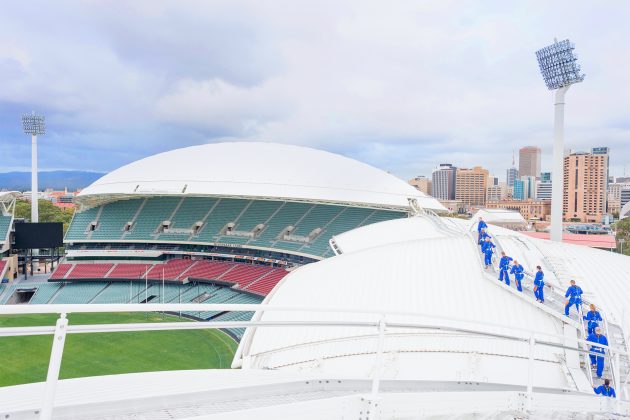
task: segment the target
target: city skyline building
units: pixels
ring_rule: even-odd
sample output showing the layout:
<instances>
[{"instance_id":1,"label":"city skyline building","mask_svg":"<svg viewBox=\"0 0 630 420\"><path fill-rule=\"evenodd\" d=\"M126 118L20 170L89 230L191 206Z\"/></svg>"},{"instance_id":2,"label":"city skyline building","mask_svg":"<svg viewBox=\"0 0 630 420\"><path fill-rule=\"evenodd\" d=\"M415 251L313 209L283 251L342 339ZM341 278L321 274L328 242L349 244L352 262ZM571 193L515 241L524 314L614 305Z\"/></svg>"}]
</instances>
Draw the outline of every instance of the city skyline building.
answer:
<instances>
[{"instance_id":1,"label":"city skyline building","mask_svg":"<svg viewBox=\"0 0 630 420\"><path fill-rule=\"evenodd\" d=\"M428 195L432 195L432 180L422 175L418 175L408 181L409 184L413 186L420 191Z\"/></svg>"},{"instance_id":2,"label":"city skyline building","mask_svg":"<svg viewBox=\"0 0 630 420\"><path fill-rule=\"evenodd\" d=\"M439 165L437 169L432 172L432 196L441 200L456 200L456 174L457 168L450 164L444 163Z\"/></svg>"},{"instance_id":3,"label":"city skyline building","mask_svg":"<svg viewBox=\"0 0 630 420\"><path fill-rule=\"evenodd\" d=\"M526 146L519 149L519 174L521 177L526 176L532 176L536 178L540 177L541 167L541 148L534 146Z\"/></svg>"},{"instance_id":4,"label":"city skyline building","mask_svg":"<svg viewBox=\"0 0 630 420\"><path fill-rule=\"evenodd\" d=\"M455 194L456 200L460 200L465 204L471 206L481 206L485 205L489 175L489 171L480 166L476 166L472 168L458 168L456 172L456 181Z\"/></svg>"},{"instance_id":5,"label":"city skyline building","mask_svg":"<svg viewBox=\"0 0 630 420\"><path fill-rule=\"evenodd\" d=\"M530 199L526 200L522 200L506 199L507 200L495 201L489 201L486 205L487 208L494 209L503 209L517 211L527 220L548 220L551 209L551 205L550 201L534 200Z\"/></svg>"},{"instance_id":6,"label":"city skyline building","mask_svg":"<svg viewBox=\"0 0 630 420\"><path fill-rule=\"evenodd\" d=\"M515 165L515 155L513 150L512 161L512 165L506 172L506 182L508 189L512 190L514 182L519 177L519 173L518 170Z\"/></svg>"},{"instance_id":7,"label":"city skyline building","mask_svg":"<svg viewBox=\"0 0 630 420\"><path fill-rule=\"evenodd\" d=\"M521 200L536 199L536 178L532 176L523 176L518 179L514 181L513 194L513 200Z\"/></svg>"},{"instance_id":8,"label":"city skyline building","mask_svg":"<svg viewBox=\"0 0 630 420\"><path fill-rule=\"evenodd\" d=\"M621 189L620 194L620 207L623 208L629 201L630 203L630 185L629 187L623 188Z\"/></svg>"},{"instance_id":9,"label":"city skyline building","mask_svg":"<svg viewBox=\"0 0 630 420\"><path fill-rule=\"evenodd\" d=\"M517 168L513 167L506 171L506 183L509 187L513 186L515 180L519 178L519 171Z\"/></svg>"},{"instance_id":10,"label":"city skyline building","mask_svg":"<svg viewBox=\"0 0 630 420\"><path fill-rule=\"evenodd\" d=\"M551 182L552 180L552 176L551 172L541 172L540 177L540 181L543 182Z\"/></svg>"},{"instance_id":11,"label":"city skyline building","mask_svg":"<svg viewBox=\"0 0 630 420\"><path fill-rule=\"evenodd\" d=\"M537 181L536 196L536 200L541 200L550 201L552 197L552 181L544 181L540 180L542 181Z\"/></svg>"},{"instance_id":12,"label":"city skyline building","mask_svg":"<svg viewBox=\"0 0 630 420\"><path fill-rule=\"evenodd\" d=\"M501 181L496 183L490 182L487 188L486 198L486 202L491 201L498 201L503 200L507 198L507 184ZM493 181L498 179L495 177L490 177L495 179Z\"/></svg>"},{"instance_id":13,"label":"city skyline building","mask_svg":"<svg viewBox=\"0 0 630 420\"><path fill-rule=\"evenodd\" d=\"M535 176L521 176L521 179L524 183L524 199L535 199L536 197L536 192L537 180Z\"/></svg>"},{"instance_id":14,"label":"city skyline building","mask_svg":"<svg viewBox=\"0 0 630 420\"><path fill-rule=\"evenodd\" d=\"M563 215L565 220L575 220L585 222L600 222L606 210L609 158L608 154L577 152L564 157L564 182Z\"/></svg>"},{"instance_id":15,"label":"city skyline building","mask_svg":"<svg viewBox=\"0 0 630 420\"><path fill-rule=\"evenodd\" d=\"M607 213L613 213L620 212L621 208L621 193L622 189L630 187L630 184L626 183L609 183L607 190Z\"/></svg>"},{"instance_id":16,"label":"city skyline building","mask_svg":"<svg viewBox=\"0 0 630 420\"><path fill-rule=\"evenodd\" d=\"M525 198L525 183L520 179L516 179L513 184L512 197L513 200L518 200L518 201L526 199Z\"/></svg>"}]
</instances>

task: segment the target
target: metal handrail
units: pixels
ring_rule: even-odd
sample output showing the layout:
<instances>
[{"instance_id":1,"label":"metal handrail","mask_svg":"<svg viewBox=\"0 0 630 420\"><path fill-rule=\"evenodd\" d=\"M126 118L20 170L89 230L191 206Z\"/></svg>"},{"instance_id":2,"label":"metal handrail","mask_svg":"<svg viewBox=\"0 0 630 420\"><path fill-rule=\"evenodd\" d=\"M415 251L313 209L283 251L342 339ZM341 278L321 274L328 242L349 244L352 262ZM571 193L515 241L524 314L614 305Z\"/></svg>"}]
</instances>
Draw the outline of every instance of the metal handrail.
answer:
<instances>
[{"instance_id":1,"label":"metal handrail","mask_svg":"<svg viewBox=\"0 0 630 420\"><path fill-rule=\"evenodd\" d=\"M55 327L22 327L0 328L0 336L8 336L54 334L53 342L42 407L40 413L40 419L47 420L51 419L66 333L83 333L162 330L171 329L209 329L255 327L296 327L300 326L321 327L344 327L377 328L377 347L371 397L377 399L384 344L386 329L435 330L477 335L483 337L489 337L524 343L529 343L529 362L527 392L529 402L531 405L533 390L533 377L534 349L536 345L556 348L584 353L591 352L580 347L584 340L552 334L530 331L529 336L517 335L510 333L491 332L476 328L450 326L437 323L399 322L386 322L387 317L397 313L380 311L325 308L279 307L264 304L186 304L100 304L8 306L1 309L0 314L30 314L57 313L61 315ZM330 313L359 313L377 315L372 321L312 321L218 321L183 323L141 323L126 324L68 325L67 313L140 312L167 311L194 311L197 310L264 311L273 312L282 311ZM568 339L576 343L575 348L562 343ZM466 322L470 324L487 327L487 323L477 322ZM537 334L559 340L536 339ZM429 319L444 320L448 318L432 315ZM422 313L415 316L427 316Z\"/></svg>"},{"instance_id":2,"label":"metal handrail","mask_svg":"<svg viewBox=\"0 0 630 420\"><path fill-rule=\"evenodd\" d=\"M610 355L609 359L611 375L613 376L613 382L617 388L620 386L620 381L615 373L618 366L618 359L613 357L613 353L609 347L608 351ZM584 317L582 309L582 305L590 303L587 299L582 299L582 303L578 308L578 314L579 320L578 325L580 326L579 331L585 340L588 336L584 324ZM594 380L592 372L590 368L590 361L586 355L584 355L585 359L584 361L587 377L591 385L594 385ZM551 286L547 286L551 289L551 293L557 298L565 298L562 294L557 292L555 288ZM497 251L498 252L504 250L495 235L494 241ZM534 276L533 274L527 271L523 270L524 275L533 280ZM607 323L605 323L607 337L610 337ZM497 270L498 267L494 266L496 261L493 258L493 269ZM550 267L552 272L559 278L553 267ZM592 346L594 343L587 342L586 346ZM603 322L607 322L605 318Z\"/></svg>"}]
</instances>

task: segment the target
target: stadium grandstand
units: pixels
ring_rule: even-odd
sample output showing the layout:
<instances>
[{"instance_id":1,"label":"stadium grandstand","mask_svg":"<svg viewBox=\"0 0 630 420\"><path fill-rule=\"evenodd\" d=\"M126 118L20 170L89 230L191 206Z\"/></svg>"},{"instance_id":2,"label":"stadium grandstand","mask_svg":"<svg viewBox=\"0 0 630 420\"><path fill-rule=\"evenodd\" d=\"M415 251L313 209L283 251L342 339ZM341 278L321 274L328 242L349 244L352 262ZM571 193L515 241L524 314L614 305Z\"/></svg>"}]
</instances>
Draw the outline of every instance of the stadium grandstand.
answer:
<instances>
[{"instance_id":1,"label":"stadium grandstand","mask_svg":"<svg viewBox=\"0 0 630 420\"><path fill-rule=\"evenodd\" d=\"M11 247L10 238L10 234L13 223L14 217L13 217L16 200L19 194L16 192L0 192L0 257L3 257L7 255Z\"/></svg>"},{"instance_id":2,"label":"stadium grandstand","mask_svg":"<svg viewBox=\"0 0 630 420\"><path fill-rule=\"evenodd\" d=\"M226 275L242 266L259 267L254 264L222 260L173 262L128 263L132 273L143 273L146 282L116 281L114 276L127 276L123 263L101 262L98 274L105 272L111 282L48 282L31 300L56 303L129 301L141 302L149 297L151 310L160 310L154 301L202 303L190 315L220 323L251 320L247 329L233 328L232 334L241 337L230 370L222 369L143 373L60 380L54 409L58 418L82 420L153 418L189 419L286 418L320 419L325 418L403 419L422 418L480 418L503 419L526 418L583 419L626 418L630 416L630 367L628 306L630 259L625 256L584 246L547 241L489 223L488 230L499 252L504 251L526 266L522 292L498 279L498 261L485 268L479 251L475 221L441 217L413 205L414 216L370 224L333 236L330 245L336 255L292 270L262 299L263 305L228 311L216 305L203 312L204 298L237 303L253 303L252 295L218 281L241 281ZM600 379L588 359L593 343L586 341L588 325L579 311L564 315L564 292L573 279L584 289L583 305L595 304L603 317L600 324L609 340L602 354L606 362ZM41 405L42 383L6 387L0 395L0 414L27 416ZM536 301L533 291L533 270L539 264L545 272L546 302ZM195 271L222 278L215 283L177 283ZM66 279L87 262L64 262L56 275ZM175 281L145 285L170 264ZM595 395L606 377L617 391L616 399ZM285 270L271 265L265 270ZM111 324L100 328L109 332Z\"/></svg>"},{"instance_id":3,"label":"stadium grandstand","mask_svg":"<svg viewBox=\"0 0 630 420\"><path fill-rule=\"evenodd\" d=\"M630 258L590 247L535 238L505 227L520 222L505 212L481 212L470 220L437 216L440 204L386 173L347 158L306 148L271 144L234 143L199 146L156 155L115 170L81 192L78 199L79 208L65 234L66 255L47 281L6 284L0 293L0 303L11 314L58 314L93 311L180 312L199 323L68 325L67 333L148 331L158 329L222 329L239 342L230 368L119 374L62 380L50 374L45 382L4 387L0 397L0 414L12 418L51 418L75 419L322 418L471 418L540 418L577 419L630 417L630 317L628 313ZM505 252L524 265L523 291L498 279L498 260L486 266L479 251L476 221L483 215L497 252ZM596 304L608 342L593 344L590 325L579 308L565 316L565 292L573 279L583 288L583 305ZM55 333L56 342L65 338L62 314L56 327L3 328L8 335ZM543 269L546 287L544 304L533 295L535 267ZM607 378L618 392L616 400L595 395ZM64 345L54 344L49 361L59 368ZM604 363L599 372L590 358L596 350Z\"/></svg>"},{"instance_id":4,"label":"stadium grandstand","mask_svg":"<svg viewBox=\"0 0 630 420\"><path fill-rule=\"evenodd\" d=\"M203 145L169 151L134 162L111 172L84 189L76 198L77 210L65 234L65 258L56 268L46 283L34 282L6 286L0 292L0 304L112 303L259 303L291 270L335 255L329 243L334 236L359 227L410 216L413 206L439 211L445 210L437 201L385 172L346 157L310 148L269 143L244 143L235 142ZM184 313L190 317L203 320L240 319L252 315L202 311ZM243 330L237 329L228 331L239 340ZM6 206L4 213L10 226L10 208Z\"/></svg>"}]
</instances>

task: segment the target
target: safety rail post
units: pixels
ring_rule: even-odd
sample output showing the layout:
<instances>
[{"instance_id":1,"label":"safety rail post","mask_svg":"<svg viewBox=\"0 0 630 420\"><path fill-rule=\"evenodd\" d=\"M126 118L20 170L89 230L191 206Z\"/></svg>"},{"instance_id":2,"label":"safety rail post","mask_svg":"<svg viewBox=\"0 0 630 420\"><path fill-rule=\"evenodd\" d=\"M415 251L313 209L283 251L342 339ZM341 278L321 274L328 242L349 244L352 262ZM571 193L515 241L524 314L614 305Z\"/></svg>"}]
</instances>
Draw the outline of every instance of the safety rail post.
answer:
<instances>
[{"instance_id":1,"label":"safety rail post","mask_svg":"<svg viewBox=\"0 0 630 420\"><path fill-rule=\"evenodd\" d=\"M625 344L626 358L628 359L628 363L630 363L630 356L627 354L630 353L630 344L627 339L628 325L628 319L626 315L625 309L624 307L622 314L622 320L620 326L623 340ZM630 381L630 372L626 372L624 383L623 391L626 399L630 399L630 396L628 392L628 385Z\"/></svg>"},{"instance_id":2,"label":"safety rail post","mask_svg":"<svg viewBox=\"0 0 630 420\"><path fill-rule=\"evenodd\" d=\"M532 407L533 395L533 389L534 367L534 362L535 340L533 333L529 339L529 345L528 368L527 391L527 411L531 411Z\"/></svg>"},{"instance_id":3,"label":"safety rail post","mask_svg":"<svg viewBox=\"0 0 630 420\"><path fill-rule=\"evenodd\" d=\"M386 324L384 315L382 315L379 321L378 328L378 334L377 347L376 358L374 366L374 372L372 382L371 393L371 397L372 401L376 401L378 395L380 383L380 375L382 367L382 357L384 345L385 334Z\"/></svg>"},{"instance_id":4,"label":"safety rail post","mask_svg":"<svg viewBox=\"0 0 630 420\"><path fill-rule=\"evenodd\" d=\"M618 366L619 368L619 361L618 352L613 354L612 347L612 341L613 339L610 334L609 331L608 321L602 317L602 321L604 325L606 336L609 341L609 348L608 350L610 367L613 383L615 385L616 389L620 389L619 386L620 381L618 381L619 371Z\"/></svg>"},{"instance_id":5,"label":"safety rail post","mask_svg":"<svg viewBox=\"0 0 630 420\"><path fill-rule=\"evenodd\" d=\"M53 337L53 341L47 375L43 400L40 415L40 420L48 420L52 419L52 415L55 397L56 389L58 381L66 335L67 331L68 321L66 317L66 313L61 313L59 318L56 323L56 327Z\"/></svg>"},{"instance_id":6,"label":"safety rail post","mask_svg":"<svg viewBox=\"0 0 630 420\"><path fill-rule=\"evenodd\" d=\"M614 358L614 365L610 367L612 368L611 371L613 372L613 376L615 387L615 389L620 390L617 392L621 391L620 364L620 353L616 352L615 351ZM611 352L611 361L613 360L613 356L612 353L609 349L609 352Z\"/></svg>"}]
</instances>

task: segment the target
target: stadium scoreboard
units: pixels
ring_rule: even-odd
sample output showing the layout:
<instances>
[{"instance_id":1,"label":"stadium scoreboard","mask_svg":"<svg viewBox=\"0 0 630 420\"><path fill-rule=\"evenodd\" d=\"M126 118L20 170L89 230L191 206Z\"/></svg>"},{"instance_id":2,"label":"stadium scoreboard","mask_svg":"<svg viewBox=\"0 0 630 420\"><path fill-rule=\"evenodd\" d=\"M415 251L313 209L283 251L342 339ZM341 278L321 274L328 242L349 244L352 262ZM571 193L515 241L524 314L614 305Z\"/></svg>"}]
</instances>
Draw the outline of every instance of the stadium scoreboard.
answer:
<instances>
[{"instance_id":1,"label":"stadium scoreboard","mask_svg":"<svg viewBox=\"0 0 630 420\"><path fill-rule=\"evenodd\" d=\"M63 246L63 224L59 222L35 223L15 223L15 249L30 249L55 248Z\"/></svg>"}]
</instances>

